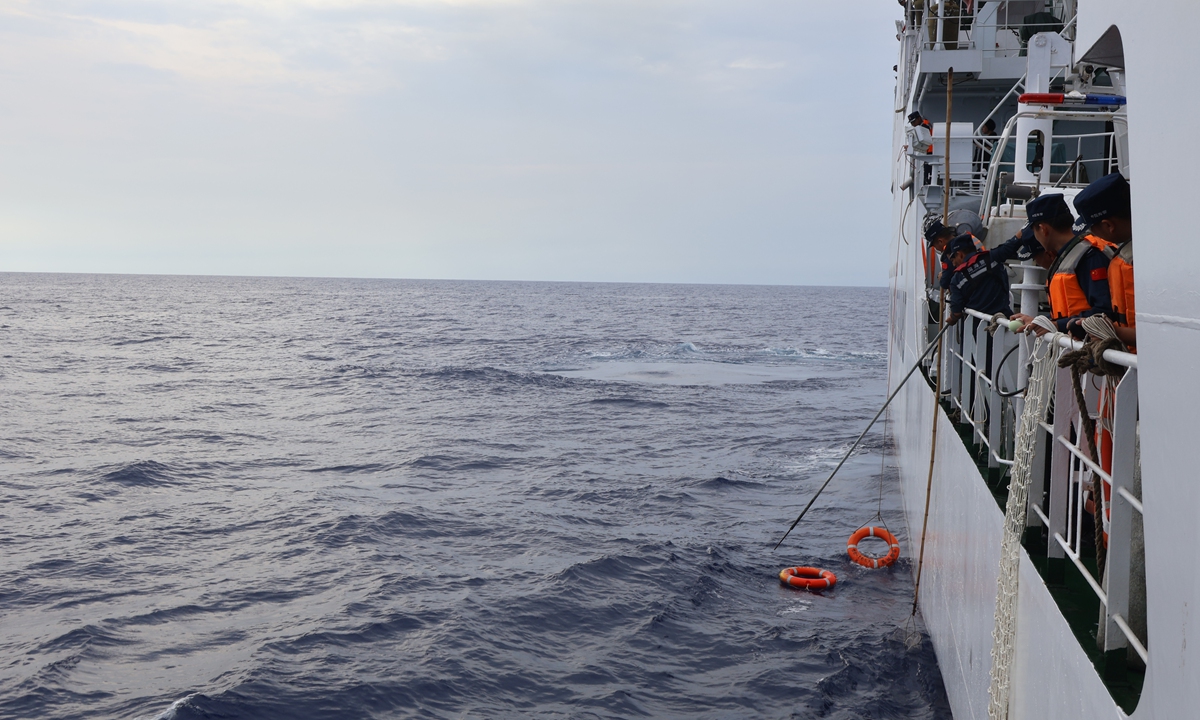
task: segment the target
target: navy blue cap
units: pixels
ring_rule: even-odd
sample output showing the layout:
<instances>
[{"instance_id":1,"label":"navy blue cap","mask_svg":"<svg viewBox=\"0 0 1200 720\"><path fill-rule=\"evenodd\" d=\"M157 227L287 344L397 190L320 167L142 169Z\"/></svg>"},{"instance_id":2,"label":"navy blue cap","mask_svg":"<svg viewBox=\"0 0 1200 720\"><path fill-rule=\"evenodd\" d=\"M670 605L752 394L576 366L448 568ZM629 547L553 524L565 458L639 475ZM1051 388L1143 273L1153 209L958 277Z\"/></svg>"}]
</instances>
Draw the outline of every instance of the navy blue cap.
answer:
<instances>
[{"instance_id":1,"label":"navy blue cap","mask_svg":"<svg viewBox=\"0 0 1200 720\"><path fill-rule=\"evenodd\" d=\"M915 111L906 116L909 123L913 122L915 120L923 119L921 114L917 111Z\"/></svg>"},{"instance_id":2,"label":"navy blue cap","mask_svg":"<svg viewBox=\"0 0 1200 720\"><path fill-rule=\"evenodd\" d=\"M955 229L945 225L939 220L934 220L925 230L924 235L925 239L928 243L932 243L938 237L947 233L953 233Z\"/></svg>"},{"instance_id":3,"label":"navy blue cap","mask_svg":"<svg viewBox=\"0 0 1200 720\"><path fill-rule=\"evenodd\" d=\"M1131 205L1129 184L1120 173L1112 173L1101 178L1089 185L1074 198L1074 206L1079 213L1079 217L1073 229L1077 232L1082 232L1107 217L1129 217Z\"/></svg>"},{"instance_id":4,"label":"navy blue cap","mask_svg":"<svg viewBox=\"0 0 1200 720\"><path fill-rule=\"evenodd\" d=\"M1026 203L1025 208L1029 227L1036 223L1049 221L1065 214L1071 215L1070 209L1061 193L1042 195Z\"/></svg>"},{"instance_id":5,"label":"navy blue cap","mask_svg":"<svg viewBox=\"0 0 1200 720\"><path fill-rule=\"evenodd\" d=\"M964 233L953 238L947 246L945 255L949 257L960 251L970 254L974 252L976 248L974 236L969 233Z\"/></svg>"}]
</instances>

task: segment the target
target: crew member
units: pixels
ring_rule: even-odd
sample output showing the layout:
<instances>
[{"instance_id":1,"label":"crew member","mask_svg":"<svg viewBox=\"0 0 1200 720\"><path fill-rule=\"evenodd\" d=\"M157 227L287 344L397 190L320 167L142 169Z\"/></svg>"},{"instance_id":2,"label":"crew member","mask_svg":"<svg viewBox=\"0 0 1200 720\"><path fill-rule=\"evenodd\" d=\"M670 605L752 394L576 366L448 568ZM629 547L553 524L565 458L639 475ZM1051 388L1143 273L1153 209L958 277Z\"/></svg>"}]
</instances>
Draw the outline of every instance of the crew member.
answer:
<instances>
[{"instance_id":1,"label":"crew member","mask_svg":"<svg viewBox=\"0 0 1200 720\"><path fill-rule=\"evenodd\" d=\"M907 132L908 136L909 154L916 156L931 155L933 151L932 124L918 112L914 111L907 116L910 127ZM928 185L932 178L932 165L926 160L923 164L923 184Z\"/></svg>"},{"instance_id":2,"label":"crew member","mask_svg":"<svg viewBox=\"0 0 1200 720\"><path fill-rule=\"evenodd\" d=\"M933 152L932 137L933 128L931 122L923 117L920 112L914 111L907 116L908 121L911 128L908 132L911 139L910 146L917 153L931 154Z\"/></svg>"},{"instance_id":3,"label":"crew member","mask_svg":"<svg viewBox=\"0 0 1200 720\"><path fill-rule=\"evenodd\" d=\"M950 278L952 271L946 252L947 244L956 236L954 229L945 225L939 220L935 220L924 230L924 236L928 245L927 268L931 281L934 281L936 272L936 286L948 290ZM940 262L940 270L935 272L933 252L937 252Z\"/></svg>"},{"instance_id":4,"label":"crew member","mask_svg":"<svg viewBox=\"0 0 1200 720\"><path fill-rule=\"evenodd\" d=\"M1001 313L1006 317L1012 315L1007 271L1003 263L995 259L989 251L976 249L973 235L963 234L953 239L947 248L947 253L955 269L950 284L950 311L949 324L955 324L963 315L965 309L971 309L990 315Z\"/></svg>"},{"instance_id":5,"label":"crew member","mask_svg":"<svg viewBox=\"0 0 1200 720\"><path fill-rule=\"evenodd\" d=\"M938 252L941 262L941 270L937 283L940 288L949 291L951 279L954 272L954 266L950 261L947 251L948 244L956 235L965 234L970 236L976 251L983 250L985 245L968 230L963 229L963 225L955 226L946 226L939 220L934 220L925 231L925 237L930 249Z\"/></svg>"},{"instance_id":6,"label":"crew member","mask_svg":"<svg viewBox=\"0 0 1200 720\"><path fill-rule=\"evenodd\" d=\"M1116 251L1112 244L1092 235L1077 235L1073 233L1074 218L1062 194L1041 195L1027 204L1028 227L1032 230L1037 241L1045 250L1055 255L1055 259L1049 270L1048 289L1051 305L1051 315L1059 332L1068 332L1082 340L1084 333L1077 323L1083 318L1097 313L1111 314L1111 297L1108 282L1108 266ZM1022 315L1017 316L1039 336L1047 331L1032 324L1032 318Z\"/></svg>"},{"instance_id":7,"label":"crew member","mask_svg":"<svg viewBox=\"0 0 1200 720\"><path fill-rule=\"evenodd\" d=\"M1130 189L1128 183L1120 173L1112 173L1092 183L1077 195L1073 203L1080 215L1075 228L1117 245L1117 250L1108 267L1108 281L1111 297L1112 317L1118 338L1128 346L1136 345L1136 334Z\"/></svg>"}]
</instances>

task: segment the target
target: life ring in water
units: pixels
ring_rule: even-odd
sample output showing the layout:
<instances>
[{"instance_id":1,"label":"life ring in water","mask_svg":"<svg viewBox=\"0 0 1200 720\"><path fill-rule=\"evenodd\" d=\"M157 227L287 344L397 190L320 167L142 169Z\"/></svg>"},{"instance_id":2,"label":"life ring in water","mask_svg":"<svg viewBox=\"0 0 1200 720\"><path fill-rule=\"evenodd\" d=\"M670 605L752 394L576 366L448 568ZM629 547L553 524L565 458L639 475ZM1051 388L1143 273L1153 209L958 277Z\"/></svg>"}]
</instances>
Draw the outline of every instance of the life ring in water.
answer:
<instances>
[{"instance_id":1,"label":"life ring in water","mask_svg":"<svg viewBox=\"0 0 1200 720\"><path fill-rule=\"evenodd\" d=\"M897 538L884 528L874 527L862 527L848 539L847 551L851 560L856 563L868 568L877 568L889 566L894 563L900 554L900 548ZM860 552L857 544L866 537L875 537L883 540L890 545L890 550L887 555L879 558L867 556Z\"/></svg>"},{"instance_id":2,"label":"life ring in water","mask_svg":"<svg viewBox=\"0 0 1200 720\"><path fill-rule=\"evenodd\" d=\"M790 567L781 571L779 575L781 582L793 587L808 589L824 589L831 588L836 584L837 578L831 571L810 567Z\"/></svg>"}]
</instances>

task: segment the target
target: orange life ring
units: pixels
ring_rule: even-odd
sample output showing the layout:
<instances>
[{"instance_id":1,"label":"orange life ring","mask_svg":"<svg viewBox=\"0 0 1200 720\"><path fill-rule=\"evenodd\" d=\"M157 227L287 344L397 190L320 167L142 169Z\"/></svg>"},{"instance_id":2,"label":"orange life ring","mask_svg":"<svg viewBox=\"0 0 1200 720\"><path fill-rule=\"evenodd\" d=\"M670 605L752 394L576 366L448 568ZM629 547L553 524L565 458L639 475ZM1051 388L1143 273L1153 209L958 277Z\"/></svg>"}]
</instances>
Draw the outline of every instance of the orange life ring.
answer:
<instances>
[{"instance_id":1,"label":"orange life ring","mask_svg":"<svg viewBox=\"0 0 1200 720\"><path fill-rule=\"evenodd\" d=\"M781 582L794 587L809 589L824 589L831 588L836 584L837 578L831 571L810 567L790 567L781 571L779 575Z\"/></svg>"},{"instance_id":2,"label":"orange life ring","mask_svg":"<svg viewBox=\"0 0 1200 720\"><path fill-rule=\"evenodd\" d=\"M885 567L893 564L900 554L900 548L897 538L884 528L874 527L862 527L848 539L847 551L851 560L856 563L868 568L876 568ZM870 557L863 554L858 550L858 542L869 536L880 538L890 545L890 550L887 555L881 558Z\"/></svg>"}]
</instances>

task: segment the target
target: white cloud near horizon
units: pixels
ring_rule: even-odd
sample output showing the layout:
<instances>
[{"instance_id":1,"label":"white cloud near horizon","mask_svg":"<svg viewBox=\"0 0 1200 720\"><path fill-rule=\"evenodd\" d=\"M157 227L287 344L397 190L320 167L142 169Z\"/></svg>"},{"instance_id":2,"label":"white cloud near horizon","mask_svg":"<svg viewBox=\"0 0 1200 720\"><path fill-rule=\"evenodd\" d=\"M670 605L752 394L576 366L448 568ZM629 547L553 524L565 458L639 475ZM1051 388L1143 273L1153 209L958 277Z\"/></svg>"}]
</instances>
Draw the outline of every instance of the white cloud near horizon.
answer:
<instances>
[{"instance_id":1,"label":"white cloud near horizon","mask_svg":"<svg viewBox=\"0 0 1200 720\"><path fill-rule=\"evenodd\" d=\"M187 2L14 2L0 1L0 270L632 281L882 284L886 281L892 68L895 45L892 7L864 8L853 31L835 38L839 9L793 1L707 2L490 0L369 2L348 0Z\"/></svg>"}]
</instances>

